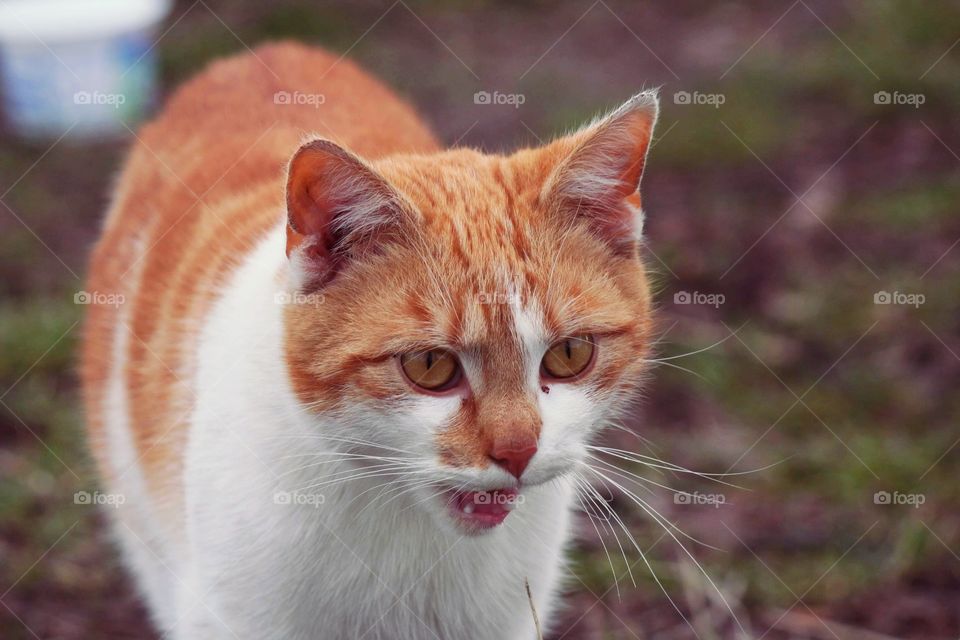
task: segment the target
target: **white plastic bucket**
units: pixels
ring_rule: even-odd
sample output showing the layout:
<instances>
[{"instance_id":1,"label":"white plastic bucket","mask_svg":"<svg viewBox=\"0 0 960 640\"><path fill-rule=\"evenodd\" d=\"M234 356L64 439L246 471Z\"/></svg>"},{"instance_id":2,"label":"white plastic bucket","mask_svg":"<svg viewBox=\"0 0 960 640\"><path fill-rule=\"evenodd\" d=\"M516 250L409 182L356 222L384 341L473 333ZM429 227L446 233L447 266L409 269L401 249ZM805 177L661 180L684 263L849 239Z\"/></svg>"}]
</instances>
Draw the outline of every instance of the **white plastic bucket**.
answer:
<instances>
[{"instance_id":1,"label":"white plastic bucket","mask_svg":"<svg viewBox=\"0 0 960 640\"><path fill-rule=\"evenodd\" d=\"M7 122L14 131L26 137L61 136L64 132L85 137L124 133L140 119L153 100L155 80L155 63L153 53L157 27L170 10L169 0L0 0L0 79Z\"/></svg>"}]
</instances>

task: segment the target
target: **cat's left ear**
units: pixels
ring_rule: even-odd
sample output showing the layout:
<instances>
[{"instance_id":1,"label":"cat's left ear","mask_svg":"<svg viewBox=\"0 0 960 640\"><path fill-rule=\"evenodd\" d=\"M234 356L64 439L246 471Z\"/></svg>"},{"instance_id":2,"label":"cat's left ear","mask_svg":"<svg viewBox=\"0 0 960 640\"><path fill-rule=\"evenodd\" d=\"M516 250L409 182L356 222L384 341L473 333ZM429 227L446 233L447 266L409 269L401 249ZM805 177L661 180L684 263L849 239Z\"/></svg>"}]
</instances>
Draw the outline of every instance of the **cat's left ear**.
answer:
<instances>
[{"instance_id":1,"label":"cat's left ear","mask_svg":"<svg viewBox=\"0 0 960 640\"><path fill-rule=\"evenodd\" d=\"M546 151L560 154L556 168L545 184L543 196L562 216L577 216L585 218L595 231L618 251L631 252L642 233L643 215L638 190L658 113L658 99L656 89L637 94L617 109L576 132L549 145Z\"/></svg>"}]
</instances>

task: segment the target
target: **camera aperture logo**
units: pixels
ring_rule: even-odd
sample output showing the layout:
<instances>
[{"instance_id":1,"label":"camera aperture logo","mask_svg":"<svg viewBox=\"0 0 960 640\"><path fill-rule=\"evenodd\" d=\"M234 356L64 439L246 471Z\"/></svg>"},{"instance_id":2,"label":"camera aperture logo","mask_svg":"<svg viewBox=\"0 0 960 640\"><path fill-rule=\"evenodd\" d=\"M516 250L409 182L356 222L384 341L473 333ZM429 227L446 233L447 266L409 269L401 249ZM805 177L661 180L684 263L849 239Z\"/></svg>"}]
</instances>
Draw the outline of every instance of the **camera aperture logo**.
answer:
<instances>
[{"instance_id":1,"label":"camera aperture logo","mask_svg":"<svg viewBox=\"0 0 960 640\"><path fill-rule=\"evenodd\" d=\"M919 93L904 93L897 91L890 92L886 91L879 91L874 94L874 103L878 105L905 105L914 107L915 109L920 107L926 100L925 94Z\"/></svg>"},{"instance_id":2,"label":"camera aperture logo","mask_svg":"<svg viewBox=\"0 0 960 640\"><path fill-rule=\"evenodd\" d=\"M297 291L293 292L284 291L282 292L277 292L274 297L274 303L282 305L305 305L318 306L324 303L326 297L321 293L306 293Z\"/></svg>"},{"instance_id":3,"label":"camera aperture logo","mask_svg":"<svg viewBox=\"0 0 960 640\"><path fill-rule=\"evenodd\" d=\"M103 305L117 307L125 303L125 296L120 293L110 293L95 291L79 291L74 294L73 299L74 304L81 305Z\"/></svg>"},{"instance_id":4,"label":"camera aperture logo","mask_svg":"<svg viewBox=\"0 0 960 640\"><path fill-rule=\"evenodd\" d=\"M74 104L88 106L111 106L118 110L126 101L126 94L118 93L109 93L97 91L79 91L74 94L73 99Z\"/></svg>"},{"instance_id":5,"label":"camera aperture logo","mask_svg":"<svg viewBox=\"0 0 960 640\"><path fill-rule=\"evenodd\" d=\"M711 306L718 308L725 303L725 295L721 293L705 293L697 291L679 291L675 293L673 298L674 304L681 305L700 305Z\"/></svg>"},{"instance_id":6,"label":"camera aperture logo","mask_svg":"<svg viewBox=\"0 0 960 640\"><path fill-rule=\"evenodd\" d=\"M715 508L719 509L722 505L726 504L726 498L724 494L711 494L696 492L674 492L674 503L678 505L711 505Z\"/></svg>"},{"instance_id":7,"label":"camera aperture logo","mask_svg":"<svg viewBox=\"0 0 960 640\"><path fill-rule=\"evenodd\" d=\"M474 94L474 103L478 105L509 105L518 108L525 103L526 99L524 94L516 93L502 93L498 91L489 92L487 91L479 91Z\"/></svg>"},{"instance_id":8,"label":"camera aperture logo","mask_svg":"<svg viewBox=\"0 0 960 640\"><path fill-rule=\"evenodd\" d=\"M321 493L304 493L297 491L276 491L273 497L273 503L280 505L303 506L310 506L318 508L325 503L325 495Z\"/></svg>"},{"instance_id":9,"label":"camera aperture logo","mask_svg":"<svg viewBox=\"0 0 960 640\"><path fill-rule=\"evenodd\" d=\"M687 91L678 91L674 93L673 100L676 105L705 105L712 106L717 109L726 102L725 94L719 93L702 93L698 91L689 92Z\"/></svg>"},{"instance_id":10,"label":"camera aperture logo","mask_svg":"<svg viewBox=\"0 0 960 640\"><path fill-rule=\"evenodd\" d=\"M89 492L81 490L74 493L74 504L86 506L91 505L104 505L118 508L125 503L126 499L124 494L101 493L100 491Z\"/></svg>"},{"instance_id":11,"label":"camera aperture logo","mask_svg":"<svg viewBox=\"0 0 960 640\"><path fill-rule=\"evenodd\" d=\"M281 90L274 93L273 100L274 104L281 105L306 105L314 108L318 108L325 103L325 95L318 93L309 93L297 91L291 92Z\"/></svg>"},{"instance_id":12,"label":"camera aperture logo","mask_svg":"<svg viewBox=\"0 0 960 640\"><path fill-rule=\"evenodd\" d=\"M500 505L510 507L514 507L525 503L525 496L521 494L510 494L499 492L480 491L473 494L473 503L477 505Z\"/></svg>"},{"instance_id":13,"label":"camera aperture logo","mask_svg":"<svg viewBox=\"0 0 960 640\"><path fill-rule=\"evenodd\" d=\"M918 308L925 303L925 295L920 293L908 293L896 291L892 292L884 291L879 291L874 294L874 304L879 305L894 305L911 306Z\"/></svg>"},{"instance_id":14,"label":"camera aperture logo","mask_svg":"<svg viewBox=\"0 0 960 640\"><path fill-rule=\"evenodd\" d=\"M480 292L477 296L478 303L482 305L508 305L518 307L522 307L524 303L523 297L520 293L500 292Z\"/></svg>"},{"instance_id":15,"label":"camera aperture logo","mask_svg":"<svg viewBox=\"0 0 960 640\"><path fill-rule=\"evenodd\" d=\"M875 505L904 505L918 508L926 502L925 494L919 493L902 493L898 491L889 492L887 491L877 491L872 498Z\"/></svg>"}]
</instances>

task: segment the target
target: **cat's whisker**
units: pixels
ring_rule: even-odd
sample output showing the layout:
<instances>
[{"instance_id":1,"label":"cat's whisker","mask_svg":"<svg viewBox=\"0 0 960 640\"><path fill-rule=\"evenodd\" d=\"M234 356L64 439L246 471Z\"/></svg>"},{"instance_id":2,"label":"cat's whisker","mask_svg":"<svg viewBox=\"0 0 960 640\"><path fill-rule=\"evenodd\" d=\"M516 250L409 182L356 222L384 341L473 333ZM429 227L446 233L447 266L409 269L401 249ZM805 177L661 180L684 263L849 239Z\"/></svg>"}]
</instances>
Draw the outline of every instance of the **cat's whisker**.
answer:
<instances>
[{"instance_id":1,"label":"cat's whisker","mask_svg":"<svg viewBox=\"0 0 960 640\"><path fill-rule=\"evenodd\" d=\"M406 454L412 456L418 455L416 453L408 450L367 440L355 438L340 437L327 434L321 434L304 434L282 435L274 436L274 440L293 439L314 440L321 441L336 442L361 446L366 446Z\"/></svg>"},{"instance_id":2,"label":"cat's whisker","mask_svg":"<svg viewBox=\"0 0 960 640\"><path fill-rule=\"evenodd\" d=\"M311 489L316 489L321 487L334 485L354 480L372 477L386 477L390 475L399 475L415 473L404 469L393 471L386 470L362 471L356 472L348 476L311 484L296 490L297 491L305 491Z\"/></svg>"},{"instance_id":3,"label":"cat's whisker","mask_svg":"<svg viewBox=\"0 0 960 640\"><path fill-rule=\"evenodd\" d=\"M372 508L380 500L386 497L397 493L398 491L403 492L432 484L436 481L431 479L411 481L408 477L401 477L390 481L376 485L355 496L347 505L351 504L367 492L377 489L381 490L361 508L354 516L354 520L358 519L366 510Z\"/></svg>"},{"instance_id":4,"label":"cat's whisker","mask_svg":"<svg viewBox=\"0 0 960 640\"><path fill-rule=\"evenodd\" d=\"M604 465L604 467L612 470L622 477L630 479L636 483L641 482L653 485L676 494L686 494L686 492L655 481L618 466L598 456L588 453L587 456L592 460ZM740 490L749 491L747 488L715 478L709 477L707 479L726 486ZM646 486L645 489L649 490Z\"/></svg>"},{"instance_id":5,"label":"cat's whisker","mask_svg":"<svg viewBox=\"0 0 960 640\"><path fill-rule=\"evenodd\" d=\"M736 334L743 328L742 326L725 337L706 347L685 353L666 357L650 359L646 361L661 363L672 360L693 356L713 349L723 344L732 338L736 337Z\"/></svg>"},{"instance_id":6,"label":"cat's whisker","mask_svg":"<svg viewBox=\"0 0 960 640\"><path fill-rule=\"evenodd\" d=\"M606 469L600 470L584 462L580 463L595 475L608 482L643 510L653 517L664 527L672 530L692 542L715 551L722 551L722 550L697 539L683 531L653 508L652 505L625 486L607 475L607 473L617 474Z\"/></svg>"},{"instance_id":7,"label":"cat's whisker","mask_svg":"<svg viewBox=\"0 0 960 640\"><path fill-rule=\"evenodd\" d=\"M632 535L618 515L612 508L595 487L579 474L588 492L592 494L594 503L603 509L620 527L631 541L636 547L636 542ZM632 584L636 588L636 582L633 575L631 563L628 561L626 552L623 547L611 523L610 529L614 536L623 556L625 565Z\"/></svg>"},{"instance_id":8,"label":"cat's whisker","mask_svg":"<svg viewBox=\"0 0 960 640\"><path fill-rule=\"evenodd\" d=\"M581 484L586 484L580 475L576 473L575 482L575 493L578 501L596 533L606 556L613 576L618 599L621 599L618 577L610 555L603 538L603 534L601 534L591 510L585 505L584 498L588 495L578 486ZM624 554L624 559L626 563L626 557ZM617 541L619 547L619 539Z\"/></svg>"},{"instance_id":9,"label":"cat's whisker","mask_svg":"<svg viewBox=\"0 0 960 640\"><path fill-rule=\"evenodd\" d=\"M461 491L466 485L462 483L459 487L452 489L445 487L439 491L431 494L424 498L406 507L402 510L404 511L423 503L436 497L452 491L454 493Z\"/></svg>"},{"instance_id":10,"label":"cat's whisker","mask_svg":"<svg viewBox=\"0 0 960 640\"><path fill-rule=\"evenodd\" d=\"M377 464L357 466L348 465L344 465L340 468L335 467L333 471L319 475L316 479L333 479L341 476L353 474L366 473L377 471L397 471L414 468L410 465L387 462ZM301 466L278 475L278 478L293 474L299 474L309 469L323 465L333 463L343 463L339 460L324 460Z\"/></svg>"},{"instance_id":11,"label":"cat's whisker","mask_svg":"<svg viewBox=\"0 0 960 640\"><path fill-rule=\"evenodd\" d=\"M782 461L754 469L744 471L719 473L695 471L657 458L621 449L587 444L586 448L628 461L647 466L655 466L673 471L695 475L702 478L711 480L719 478L751 474L767 470L782 463ZM738 488L736 485L729 485Z\"/></svg>"},{"instance_id":12,"label":"cat's whisker","mask_svg":"<svg viewBox=\"0 0 960 640\"><path fill-rule=\"evenodd\" d=\"M720 598L731 617L742 631L746 632L738 617L722 592L701 564L674 533L674 530L692 541L718 551L722 550L699 541L685 533L664 517L650 505L607 475L588 465L584 464L585 468L619 489L645 512L659 524L694 564Z\"/></svg>"},{"instance_id":13,"label":"cat's whisker","mask_svg":"<svg viewBox=\"0 0 960 640\"><path fill-rule=\"evenodd\" d=\"M664 366L686 372L691 374L704 381L706 381L705 377L697 372L682 366L674 364L670 362L643 359L643 362L657 366Z\"/></svg>"},{"instance_id":14,"label":"cat's whisker","mask_svg":"<svg viewBox=\"0 0 960 640\"><path fill-rule=\"evenodd\" d=\"M670 594L654 569L647 555L641 548L633 536L618 517L620 524L652 577L667 600L673 608L693 632L695 636L699 638L699 636L694 628ZM601 482L606 486L601 477ZM587 466L587 469L594 471Z\"/></svg>"}]
</instances>

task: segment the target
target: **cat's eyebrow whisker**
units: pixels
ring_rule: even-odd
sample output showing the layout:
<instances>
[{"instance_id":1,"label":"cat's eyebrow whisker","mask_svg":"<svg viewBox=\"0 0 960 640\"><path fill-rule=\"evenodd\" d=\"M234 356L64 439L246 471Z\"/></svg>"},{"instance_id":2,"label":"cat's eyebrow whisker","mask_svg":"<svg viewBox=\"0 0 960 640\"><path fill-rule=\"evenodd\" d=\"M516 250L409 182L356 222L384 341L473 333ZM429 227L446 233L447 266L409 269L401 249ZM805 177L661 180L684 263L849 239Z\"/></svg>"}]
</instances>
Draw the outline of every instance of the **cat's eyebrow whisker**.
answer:
<instances>
[{"instance_id":1,"label":"cat's eyebrow whisker","mask_svg":"<svg viewBox=\"0 0 960 640\"><path fill-rule=\"evenodd\" d=\"M732 338L734 338L740 329L737 329L725 337L706 347L685 353L666 357L650 359L646 360L649 362L656 362L660 363L668 361L693 356L710 350L724 343Z\"/></svg>"},{"instance_id":2,"label":"cat's eyebrow whisker","mask_svg":"<svg viewBox=\"0 0 960 640\"><path fill-rule=\"evenodd\" d=\"M664 366L686 372L691 374L704 381L707 379L702 375L690 369L666 361L649 359L642 359L641 361L645 363L657 366Z\"/></svg>"},{"instance_id":3,"label":"cat's eyebrow whisker","mask_svg":"<svg viewBox=\"0 0 960 640\"><path fill-rule=\"evenodd\" d=\"M673 532L675 530L692 541L718 551L722 550L697 540L676 527L673 523L665 518L650 505L607 475L584 463L586 468L599 477L609 482L620 490L660 525L694 564L720 598L732 618L741 630L746 633L739 619L722 592L696 558Z\"/></svg>"}]
</instances>

